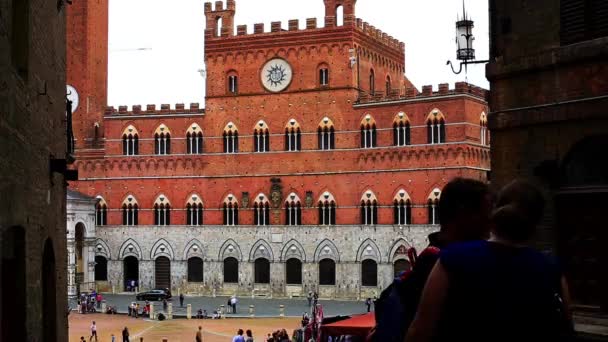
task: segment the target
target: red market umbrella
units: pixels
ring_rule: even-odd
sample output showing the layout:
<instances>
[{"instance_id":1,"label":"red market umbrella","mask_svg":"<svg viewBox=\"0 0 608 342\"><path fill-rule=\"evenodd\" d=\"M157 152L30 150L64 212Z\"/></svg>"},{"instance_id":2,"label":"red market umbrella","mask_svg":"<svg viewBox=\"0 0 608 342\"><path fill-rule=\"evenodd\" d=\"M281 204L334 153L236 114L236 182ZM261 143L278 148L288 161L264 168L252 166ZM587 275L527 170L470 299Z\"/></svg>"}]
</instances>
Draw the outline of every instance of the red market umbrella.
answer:
<instances>
[{"instance_id":1,"label":"red market umbrella","mask_svg":"<svg viewBox=\"0 0 608 342\"><path fill-rule=\"evenodd\" d=\"M355 316L351 318L322 326L321 329L324 336L337 336L348 335L366 337L375 325L375 317L373 312L371 312L366 314Z\"/></svg>"}]
</instances>

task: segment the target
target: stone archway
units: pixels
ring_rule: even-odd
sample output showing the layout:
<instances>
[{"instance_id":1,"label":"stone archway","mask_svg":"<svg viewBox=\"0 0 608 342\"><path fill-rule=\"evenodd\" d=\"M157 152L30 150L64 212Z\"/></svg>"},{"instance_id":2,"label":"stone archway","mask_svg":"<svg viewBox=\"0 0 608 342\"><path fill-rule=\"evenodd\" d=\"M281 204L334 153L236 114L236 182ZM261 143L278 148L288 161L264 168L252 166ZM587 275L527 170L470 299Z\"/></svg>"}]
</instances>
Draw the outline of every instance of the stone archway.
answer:
<instances>
[{"instance_id":1,"label":"stone archway","mask_svg":"<svg viewBox=\"0 0 608 342\"><path fill-rule=\"evenodd\" d=\"M165 256L160 256L155 259L155 287L161 289L171 289L171 262L169 258Z\"/></svg>"},{"instance_id":2,"label":"stone archway","mask_svg":"<svg viewBox=\"0 0 608 342\"><path fill-rule=\"evenodd\" d=\"M135 287L139 286L139 260L134 256L130 255L123 259L123 265L124 287L125 291L135 291Z\"/></svg>"}]
</instances>

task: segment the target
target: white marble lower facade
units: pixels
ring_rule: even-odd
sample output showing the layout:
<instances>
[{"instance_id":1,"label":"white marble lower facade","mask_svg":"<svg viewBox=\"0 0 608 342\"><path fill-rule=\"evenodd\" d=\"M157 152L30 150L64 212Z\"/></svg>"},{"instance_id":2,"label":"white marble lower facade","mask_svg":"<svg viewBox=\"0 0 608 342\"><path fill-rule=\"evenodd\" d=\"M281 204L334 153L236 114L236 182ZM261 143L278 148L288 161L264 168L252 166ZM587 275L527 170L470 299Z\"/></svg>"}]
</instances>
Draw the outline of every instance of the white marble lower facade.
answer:
<instances>
[{"instance_id":1,"label":"white marble lower facade","mask_svg":"<svg viewBox=\"0 0 608 342\"><path fill-rule=\"evenodd\" d=\"M94 248L95 258L100 261L107 261L107 269L97 274L106 279L97 279L98 290L123 292L129 278L136 277L139 291L155 288L162 284L169 284L174 293L179 292L206 295L251 295L283 297L304 295L310 291L318 291L321 297L351 299L368 297L379 294L393 280L395 263L407 259L406 250L413 246L419 251L426 246L428 234L437 230L438 226L421 225L399 226L381 226L110 226L97 227ZM188 281L188 259L197 258L202 264L202 277L196 281ZM327 271L320 275L320 263L335 264L333 285L320 285L323 276L327 283ZM238 264L238 274L229 282L225 282L225 261L230 258ZM370 284L369 268L366 268L367 284L363 284L363 262L375 269L375 285L363 286ZM288 281L288 267L293 280L294 264L301 264L301 275L297 281ZM104 267L104 262L99 262L94 267ZM256 267L258 267L258 280L256 283Z\"/></svg>"}]
</instances>

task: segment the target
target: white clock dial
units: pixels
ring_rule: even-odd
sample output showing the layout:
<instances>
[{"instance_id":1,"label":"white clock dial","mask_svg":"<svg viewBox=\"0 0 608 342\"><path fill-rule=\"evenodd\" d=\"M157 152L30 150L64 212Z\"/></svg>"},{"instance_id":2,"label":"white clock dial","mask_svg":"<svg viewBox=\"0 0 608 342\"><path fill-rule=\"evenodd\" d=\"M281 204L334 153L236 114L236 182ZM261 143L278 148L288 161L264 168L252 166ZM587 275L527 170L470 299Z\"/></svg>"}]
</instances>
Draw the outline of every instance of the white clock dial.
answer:
<instances>
[{"instance_id":1,"label":"white clock dial","mask_svg":"<svg viewBox=\"0 0 608 342\"><path fill-rule=\"evenodd\" d=\"M262 83L267 90L271 92L280 92L284 90L288 87L292 80L293 73L290 64L286 60L279 58L268 60L261 70L261 79Z\"/></svg>"},{"instance_id":2,"label":"white clock dial","mask_svg":"<svg viewBox=\"0 0 608 342\"><path fill-rule=\"evenodd\" d=\"M72 113L73 113L77 110L79 103L79 95L75 88L71 85L67 85L67 97L71 102L72 100Z\"/></svg>"}]
</instances>

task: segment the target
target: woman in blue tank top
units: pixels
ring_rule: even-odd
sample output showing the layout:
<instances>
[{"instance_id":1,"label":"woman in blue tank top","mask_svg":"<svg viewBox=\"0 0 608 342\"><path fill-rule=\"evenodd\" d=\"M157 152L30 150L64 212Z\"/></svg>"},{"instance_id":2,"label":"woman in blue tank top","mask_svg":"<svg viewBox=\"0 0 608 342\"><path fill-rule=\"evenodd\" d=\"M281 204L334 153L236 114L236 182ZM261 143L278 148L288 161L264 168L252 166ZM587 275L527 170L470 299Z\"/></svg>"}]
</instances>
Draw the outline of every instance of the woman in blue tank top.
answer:
<instances>
[{"instance_id":1,"label":"woman in blue tank top","mask_svg":"<svg viewBox=\"0 0 608 342\"><path fill-rule=\"evenodd\" d=\"M405 342L433 341L570 341L573 332L571 316L568 310L569 296L566 282L556 262L545 255L527 246L526 242L534 235L536 226L541 219L544 206L543 196L537 188L527 182L516 181L506 186L499 194L497 206L492 218L494 223L493 236L489 241L473 241L455 244L442 249L439 260L427 281L416 317L409 330Z\"/></svg>"}]
</instances>

